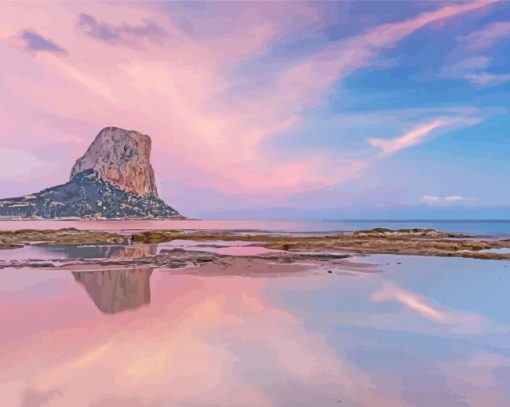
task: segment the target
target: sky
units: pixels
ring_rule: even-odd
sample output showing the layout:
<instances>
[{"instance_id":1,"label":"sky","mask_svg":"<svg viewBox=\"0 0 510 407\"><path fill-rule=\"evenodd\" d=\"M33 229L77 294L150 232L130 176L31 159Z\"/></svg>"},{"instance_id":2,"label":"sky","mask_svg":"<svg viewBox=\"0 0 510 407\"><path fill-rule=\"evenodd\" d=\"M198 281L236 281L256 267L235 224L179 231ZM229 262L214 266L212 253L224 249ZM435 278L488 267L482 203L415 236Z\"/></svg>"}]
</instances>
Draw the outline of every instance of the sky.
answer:
<instances>
[{"instance_id":1,"label":"sky","mask_svg":"<svg viewBox=\"0 0 510 407\"><path fill-rule=\"evenodd\" d=\"M71 167L103 127L115 126L148 134L153 140L152 160L161 197L186 216L256 218L368 218L435 219L462 218L493 219L510 218L509 160L510 42L510 2L478 0L457 2L426 1L282 2L219 1L169 2L0 2L0 197L8 197L31 193L68 181Z\"/></svg>"}]
</instances>

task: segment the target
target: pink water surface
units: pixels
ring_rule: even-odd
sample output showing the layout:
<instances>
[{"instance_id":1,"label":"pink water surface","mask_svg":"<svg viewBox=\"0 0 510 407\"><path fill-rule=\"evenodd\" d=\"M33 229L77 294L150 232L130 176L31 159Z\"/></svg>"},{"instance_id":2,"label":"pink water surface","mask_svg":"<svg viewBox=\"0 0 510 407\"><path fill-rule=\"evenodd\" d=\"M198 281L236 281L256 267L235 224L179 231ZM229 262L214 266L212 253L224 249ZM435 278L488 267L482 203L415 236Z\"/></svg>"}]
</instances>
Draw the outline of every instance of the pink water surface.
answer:
<instances>
[{"instance_id":1,"label":"pink water surface","mask_svg":"<svg viewBox=\"0 0 510 407\"><path fill-rule=\"evenodd\" d=\"M505 286L510 282L505 262L385 256L372 256L367 261L387 265L383 273L342 274L340 269L332 274L296 274L274 277L205 276L186 274L185 270L160 270L142 269L72 273L67 271L0 270L0 390L2 405L9 406L216 406L322 406L353 405L375 407L412 406L506 406L510 396L510 319L507 312L510 302Z\"/></svg>"},{"instance_id":2,"label":"pink water surface","mask_svg":"<svg viewBox=\"0 0 510 407\"><path fill-rule=\"evenodd\" d=\"M294 232L319 231L339 228L333 224L325 224L321 222L309 221L274 221L252 220L99 220L10 220L0 220L0 230L35 229L39 230L44 229L57 229L71 227L83 230L156 230L160 229L197 230L240 230Z\"/></svg>"}]
</instances>

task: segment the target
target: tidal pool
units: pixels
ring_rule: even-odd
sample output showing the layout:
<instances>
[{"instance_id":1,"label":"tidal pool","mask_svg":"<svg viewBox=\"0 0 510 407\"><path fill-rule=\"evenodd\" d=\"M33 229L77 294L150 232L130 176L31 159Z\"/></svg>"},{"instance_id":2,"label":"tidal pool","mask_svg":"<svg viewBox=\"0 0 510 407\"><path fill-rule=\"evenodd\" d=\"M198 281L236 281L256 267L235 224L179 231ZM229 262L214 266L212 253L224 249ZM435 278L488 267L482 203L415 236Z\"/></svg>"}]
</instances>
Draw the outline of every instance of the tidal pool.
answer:
<instances>
[{"instance_id":1,"label":"tidal pool","mask_svg":"<svg viewBox=\"0 0 510 407\"><path fill-rule=\"evenodd\" d=\"M509 254L510 252L510 248L490 248L492 249L488 249L482 250L482 252L487 253L507 254Z\"/></svg>"},{"instance_id":2,"label":"tidal pool","mask_svg":"<svg viewBox=\"0 0 510 407\"><path fill-rule=\"evenodd\" d=\"M355 259L377 265L378 273L337 269L330 272L313 270L276 275L202 276L199 269L170 270L145 268L80 272L33 269L0 269L0 390L2 405L11 406L424 406L507 406L510 399L510 262L453 258L377 255ZM73 256L82 257L104 254L105 249L80 249L74 249ZM53 254L70 256L66 249L51 248ZM126 255L111 247L107 255Z\"/></svg>"}]
</instances>

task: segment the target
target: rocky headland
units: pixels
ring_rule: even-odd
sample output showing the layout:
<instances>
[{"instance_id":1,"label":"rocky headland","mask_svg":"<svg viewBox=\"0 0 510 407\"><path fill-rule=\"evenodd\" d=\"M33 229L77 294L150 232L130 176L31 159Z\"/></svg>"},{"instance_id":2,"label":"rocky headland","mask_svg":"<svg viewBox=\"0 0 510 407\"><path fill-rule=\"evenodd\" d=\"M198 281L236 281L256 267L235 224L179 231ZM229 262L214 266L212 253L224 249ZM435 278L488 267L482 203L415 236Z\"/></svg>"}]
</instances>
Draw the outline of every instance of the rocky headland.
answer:
<instances>
[{"instance_id":1,"label":"rocky headland","mask_svg":"<svg viewBox=\"0 0 510 407\"><path fill-rule=\"evenodd\" d=\"M153 168L150 162L151 144L150 137L136 131L107 126L100 132L82 157L78 159L72 168L69 182L33 194L0 200L0 217L57 219L68 218L107 219L124 218L183 218L178 212L159 198Z\"/></svg>"}]
</instances>

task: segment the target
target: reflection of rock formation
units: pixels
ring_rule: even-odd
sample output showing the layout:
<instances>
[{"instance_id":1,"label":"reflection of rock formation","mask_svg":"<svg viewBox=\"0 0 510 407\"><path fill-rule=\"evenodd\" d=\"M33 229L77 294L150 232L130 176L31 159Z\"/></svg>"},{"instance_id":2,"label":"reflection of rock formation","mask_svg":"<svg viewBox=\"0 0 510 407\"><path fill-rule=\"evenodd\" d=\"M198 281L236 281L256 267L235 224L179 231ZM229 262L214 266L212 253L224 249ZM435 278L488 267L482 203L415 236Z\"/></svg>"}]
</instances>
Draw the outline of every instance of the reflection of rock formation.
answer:
<instances>
[{"instance_id":1,"label":"reflection of rock formation","mask_svg":"<svg viewBox=\"0 0 510 407\"><path fill-rule=\"evenodd\" d=\"M72 273L76 281L84 286L87 292L94 302L98 309L104 313L112 314L123 311L137 308L150 303L151 296L150 289L150 279L153 269L145 269L136 268L128 270L107 270L87 272L74 272Z\"/></svg>"},{"instance_id":2,"label":"reflection of rock formation","mask_svg":"<svg viewBox=\"0 0 510 407\"><path fill-rule=\"evenodd\" d=\"M67 258L73 259L84 258L88 259L93 258L138 258L148 256L152 256L156 254L157 249L156 245L123 246L119 245L101 245L97 246L87 245L53 245L51 246L46 246L45 249L52 252L64 253Z\"/></svg>"}]
</instances>

